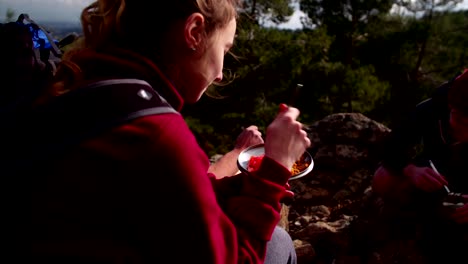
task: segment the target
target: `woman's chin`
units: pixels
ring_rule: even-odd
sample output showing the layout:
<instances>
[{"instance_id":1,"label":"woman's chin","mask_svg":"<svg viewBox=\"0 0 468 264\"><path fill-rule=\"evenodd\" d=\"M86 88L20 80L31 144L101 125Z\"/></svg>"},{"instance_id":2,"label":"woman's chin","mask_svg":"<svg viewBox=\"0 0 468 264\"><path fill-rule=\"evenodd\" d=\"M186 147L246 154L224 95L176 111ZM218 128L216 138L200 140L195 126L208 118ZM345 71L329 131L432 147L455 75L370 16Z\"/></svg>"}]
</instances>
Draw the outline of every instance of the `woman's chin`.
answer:
<instances>
[{"instance_id":1,"label":"woman's chin","mask_svg":"<svg viewBox=\"0 0 468 264\"><path fill-rule=\"evenodd\" d=\"M194 104L200 100L201 96L200 94L200 96L188 98L184 99L184 103L187 104Z\"/></svg>"}]
</instances>

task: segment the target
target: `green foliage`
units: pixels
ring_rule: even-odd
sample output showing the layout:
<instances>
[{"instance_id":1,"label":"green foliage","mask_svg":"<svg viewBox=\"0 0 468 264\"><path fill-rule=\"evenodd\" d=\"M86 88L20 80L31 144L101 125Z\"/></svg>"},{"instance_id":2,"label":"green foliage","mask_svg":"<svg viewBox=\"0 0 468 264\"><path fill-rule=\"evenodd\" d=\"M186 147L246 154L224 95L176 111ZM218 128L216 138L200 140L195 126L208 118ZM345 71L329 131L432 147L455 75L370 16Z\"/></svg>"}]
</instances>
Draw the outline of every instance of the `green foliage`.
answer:
<instances>
[{"instance_id":1,"label":"green foliage","mask_svg":"<svg viewBox=\"0 0 468 264\"><path fill-rule=\"evenodd\" d=\"M446 10L454 7L458 4L464 1L462 0L400 0L396 2L396 4L401 6L412 12L432 12L433 10L442 8Z\"/></svg>"},{"instance_id":2,"label":"green foliage","mask_svg":"<svg viewBox=\"0 0 468 264\"><path fill-rule=\"evenodd\" d=\"M15 12L13 9L9 8L6 10L5 17L5 22L11 22L16 21L16 17Z\"/></svg>"},{"instance_id":3,"label":"green foliage","mask_svg":"<svg viewBox=\"0 0 468 264\"><path fill-rule=\"evenodd\" d=\"M388 89L388 83L380 81L377 76L374 75L374 69L370 64L369 66L365 66L355 69L351 69L350 67L346 67L343 83L343 88L344 92L349 94L349 101L345 104L348 112L359 112L367 115L374 109L376 104L378 104L387 99Z\"/></svg>"},{"instance_id":4,"label":"green foliage","mask_svg":"<svg viewBox=\"0 0 468 264\"><path fill-rule=\"evenodd\" d=\"M431 95L436 87L454 76L454 74L467 66L467 53L466 48L468 36L466 35L468 23L467 18L467 11L433 13L431 19L403 16L388 16L376 23L368 24L366 40L356 46L356 56L362 64L374 65L376 77L389 83L388 101L379 106L372 112L380 119L390 123L396 122L420 101Z\"/></svg>"},{"instance_id":5,"label":"green foliage","mask_svg":"<svg viewBox=\"0 0 468 264\"><path fill-rule=\"evenodd\" d=\"M438 82L451 77L455 72L468 65L468 50L465 48L468 47L468 38L467 34L468 30L468 11L465 11L448 14L444 12L434 14L432 32L428 46L428 55L424 63L426 72L432 72L437 73Z\"/></svg>"},{"instance_id":6,"label":"green foliage","mask_svg":"<svg viewBox=\"0 0 468 264\"><path fill-rule=\"evenodd\" d=\"M385 82L379 80L374 71L373 66L363 66L354 69L351 67L338 62L325 62L318 65L315 71L320 77L314 77L315 86L321 93L319 100L321 104L321 112L325 112L329 114L340 112L359 112L365 114L370 114L375 107L377 105L388 100L388 91L389 85Z\"/></svg>"},{"instance_id":7,"label":"green foliage","mask_svg":"<svg viewBox=\"0 0 468 264\"><path fill-rule=\"evenodd\" d=\"M375 17L383 13L387 13L390 9L394 1L392 0L362 0L358 1L340 0L329 0L325 1L321 0L300 0L300 8L307 14L309 19L307 24L305 25L310 27L321 26L326 26L332 34L344 34L348 32L352 34L359 28L370 21Z\"/></svg>"},{"instance_id":8,"label":"green foliage","mask_svg":"<svg viewBox=\"0 0 468 264\"><path fill-rule=\"evenodd\" d=\"M212 125L208 124L204 124L198 119L194 118L190 116L186 116L185 120L190 128L193 132L196 137L197 141L207 154L212 155L219 153L225 153L229 151L233 146L233 144L231 136L226 134L218 133Z\"/></svg>"},{"instance_id":9,"label":"green foliage","mask_svg":"<svg viewBox=\"0 0 468 264\"><path fill-rule=\"evenodd\" d=\"M244 0L243 3L243 7L241 12L244 16L249 18L255 23L270 21L276 23L286 22L292 14L294 10L291 6L290 0Z\"/></svg>"},{"instance_id":10,"label":"green foliage","mask_svg":"<svg viewBox=\"0 0 468 264\"><path fill-rule=\"evenodd\" d=\"M315 14L315 19L322 19L313 30L309 27L302 30L282 30L274 28L263 28L251 21L241 20L238 26L238 33L233 51L234 56L227 56L225 62L226 71L231 73L232 78L227 85L210 88L210 92L223 99L203 97L201 101L185 110L184 116L189 116L189 124L197 134L204 134L196 137L209 155L229 150L243 127L255 124L264 132L277 113L279 103L291 103L301 111L300 121L309 124L333 113L340 112L360 112L376 120L391 126L410 111L416 103L426 98L444 81L449 79L457 72L467 66L467 12L433 12L430 19L425 17L389 15L385 13L389 2L379 2L377 7L371 7L372 1L351 2L355 15L364 16L366 7L370 14L353 26L346 13L334 13L337 9L327 2L321 2L322 7L329 7L328 16ZM345 1L330 1L347 8ZM318 9L319 1L304 1L300 3L314 3ZM297 83L304 84L300 90L296 90ZM382 12L371 11L376 9ZM341 23L342 27L335 26Z\"/></svg>"},{"instance_id":11,"label":"green foliage","mask_svg":"<svg viewBox=\"0 0 468 264\"><path fill-rule=\"evenodd\" d=\"M186 105L182 113L203 149L210 155L227 152L233 147L237 136L248 125L257 125L264 134L267 125L275 118L280 102L296 106L301 112L299 120L307 125L335 112L359 112L390 126L411 110L415 104L431 95L436 87L462 69L467 68L468 54L468 11L441 11L437 8L451 6L460 0L420 0L416 1L370 0L351 1L337 0L299 0L300 7L307 15L305 28L301 30L284 30L276 28L266 28L259 26L266 21L277 23L287 21L292 13L291 5L298 0L246 0L240 13L236 42L230 55L225 58L225 84L208 88L207 94L196 105ZM418 16L402 16L388 13L393 3L418 13ZM6 19L14 20L14 12L8 9ZM303 84L302 88L297 89L297 84ZM73 45L80 45L80 40Z\"/></svg>"}]
</instances>

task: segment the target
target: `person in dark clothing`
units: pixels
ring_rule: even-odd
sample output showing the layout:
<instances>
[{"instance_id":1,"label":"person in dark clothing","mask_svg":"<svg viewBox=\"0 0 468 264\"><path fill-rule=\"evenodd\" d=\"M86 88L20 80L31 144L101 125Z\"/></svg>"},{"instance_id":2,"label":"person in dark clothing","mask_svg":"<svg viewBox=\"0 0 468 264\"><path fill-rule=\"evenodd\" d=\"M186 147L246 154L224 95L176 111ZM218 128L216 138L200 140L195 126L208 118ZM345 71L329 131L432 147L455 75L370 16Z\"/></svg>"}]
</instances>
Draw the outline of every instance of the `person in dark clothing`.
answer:
<instances>
[{"instance_id":1,"label":"person in dark clothing","mask_svg":"<svg viewBox=\"0 0 468 264\"><path fill-rule=\"evenodd\" d=\"M381 197L384 203L384 212L391 224L413 228L414 233L430 263L463 263L468 263L468 255L462 250L468 248L468 144L468 70L467 69L452 80L438 87L432 97L418 104L407 120L393 130L385 144L384 151L384 156L380 166L375 173L372 186L374 193Z\"/></svg>"},{"instance_id":2,"label":"person in dark clothing","mask_svg":"<svg viewBox=\"0 0 468 264\"><path fill-rule=\"evenodd\" d=\"M28 108L51 80L52 74L44 69L43 64L35 55L32 37L29 27L21 23L15 22L8 22L10 23L0 24L0 51L2 51L2 57L0 61L0 78L2 81L2 92L0 96L0 114L10 114L22 109Z\"/></svg>"}]
</instances>

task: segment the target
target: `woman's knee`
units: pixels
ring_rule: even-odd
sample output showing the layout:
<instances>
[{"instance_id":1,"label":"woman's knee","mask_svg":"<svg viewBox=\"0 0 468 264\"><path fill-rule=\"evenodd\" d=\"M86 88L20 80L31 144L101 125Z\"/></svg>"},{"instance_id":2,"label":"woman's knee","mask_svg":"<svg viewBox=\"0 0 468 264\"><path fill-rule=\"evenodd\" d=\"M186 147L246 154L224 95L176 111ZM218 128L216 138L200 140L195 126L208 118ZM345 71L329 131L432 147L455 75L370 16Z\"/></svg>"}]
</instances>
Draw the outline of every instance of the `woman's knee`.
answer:
<instances>
[{"instance_id":1,"label":"woman's knee","mask_svg":"<svg viewBox=\"0 0 468 264\"><path fill-rule=\"evenodd\" d=\"M264 264L297 264L297 258L294 246L292 239L286 230L278 226L274 230L271 240L267 244L266 256Z\"/></svg>"}]
</instances>

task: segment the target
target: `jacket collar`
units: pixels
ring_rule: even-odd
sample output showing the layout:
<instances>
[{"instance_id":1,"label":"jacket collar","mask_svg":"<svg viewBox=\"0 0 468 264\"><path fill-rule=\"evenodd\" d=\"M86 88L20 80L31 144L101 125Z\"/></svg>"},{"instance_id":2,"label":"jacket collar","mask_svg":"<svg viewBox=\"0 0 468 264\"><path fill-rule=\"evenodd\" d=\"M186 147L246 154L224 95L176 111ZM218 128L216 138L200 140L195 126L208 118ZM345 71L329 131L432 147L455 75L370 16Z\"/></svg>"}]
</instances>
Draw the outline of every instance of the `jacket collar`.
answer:
<instances>
[{"instance_id":1,"label":"jacket collar","mask_svg":"<svg viewBox=\"0 0 468 264\"><path fill-rule=\"evenodd\" d=\"M86 82L111 78L133 78L145 80L162 96L170 103L173 108L180 112L184 103L183 99L169 79L163 73L156 64L149 59L139 54L126 49L114 48L106 48L105 51L96 51L88 49L81 50L72 56L72 61L78 65L82 72L83 81Z\"/></svg>"}]
</instances>

